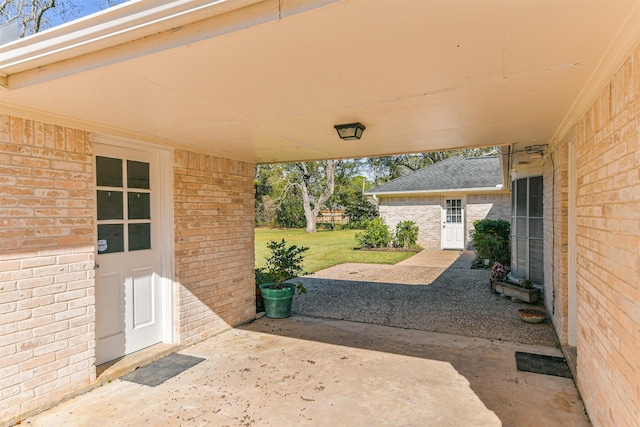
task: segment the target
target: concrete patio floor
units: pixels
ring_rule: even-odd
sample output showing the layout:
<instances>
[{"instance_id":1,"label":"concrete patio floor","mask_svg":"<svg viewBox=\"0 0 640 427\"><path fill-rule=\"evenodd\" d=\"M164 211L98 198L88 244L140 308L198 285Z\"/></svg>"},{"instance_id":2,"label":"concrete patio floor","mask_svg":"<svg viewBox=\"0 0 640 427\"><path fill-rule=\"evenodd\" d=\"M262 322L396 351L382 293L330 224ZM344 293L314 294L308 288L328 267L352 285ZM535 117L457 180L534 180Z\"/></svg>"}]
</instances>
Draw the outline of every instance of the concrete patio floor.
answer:
<instances>
[{"instance_id":1,"label":"concrete patio floor","mask_svg":"<svg viewBox=\"0 0 640 427\"><path fill-rule=\"evenodd\" d=\"M586 426L590 425L573 379L516 371L515 351L563 357L550 324L525 326L509 317L520 304L501 300L486 289L486 272L470 270L471 252L424 251L395 266L343 264L303 278L311 288L321 286L323 299L313 298L313 288L302 300L296 305L299 314L287 319L260 319L179 351L205 360L154 388L118 379L123 374L178 349L162 343L99 368L97 383L105 384L22 422L34 426L140 426L300 426ZM392 299L369 301L356 289L359 285L392 294ZM333 313L334 320L303 315L320 307L327 318L340 306L357 321L340 320L345 312ZM393 315L381 320L371 315L383 312L391 300ZM468 304L457 292L474 291L473 303ZM454 327L473 311L473 322ZM392 319L404 319L399 325L390 324ZM419 299L419 306L407 303ZM326 297L335 291L334 299ZM362 311L366 316L355 316Z\"/></svg>"},{"instance_id":2,"label":"concrete patio floor","mask_svg":"<svg viewBox=\"0 0 640 427\"><path fill-rule=\"evenodd\" d=\"M261 318L243 327L231 330L181 351L180 353L205 358L203 362L155 387L150 387L117 379L111 382L26 420L22 424L37 426L68 425L79 426L158 426L208 425L217 426L515 426L589 426L574 382L570 379L516 371L515 350L551 355L562 356L557 348L526 345L475 338L343 321L295 316L287 319L276 320Z\"/></svg>"}]
</instances>

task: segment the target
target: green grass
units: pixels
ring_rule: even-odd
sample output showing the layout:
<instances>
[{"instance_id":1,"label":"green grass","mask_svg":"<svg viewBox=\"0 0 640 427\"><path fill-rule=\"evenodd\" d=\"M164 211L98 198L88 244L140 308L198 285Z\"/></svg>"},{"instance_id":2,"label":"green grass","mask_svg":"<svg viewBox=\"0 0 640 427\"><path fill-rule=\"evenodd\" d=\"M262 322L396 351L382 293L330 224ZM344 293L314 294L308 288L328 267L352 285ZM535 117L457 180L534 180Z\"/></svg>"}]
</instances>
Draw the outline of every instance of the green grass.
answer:
<instances>
[{"instance_id":1,"label":"green grass","mask_svg":"<svg viewBox=\"0 0 640 427\"><path fill-rule=\"evenodd\" d=\"M270 253L266 246L269 240L279 241L284 238L289 245L307 246L311 249L305 253L304 267L307 274L326 268L343 263L361 263L394 264L412 256L414 252L378 252L357 250L353 250L357 243L355 237L357 230L340 230L334 231L320 230L313 234L309 234L302 230L285 230L260 228L255 230L255 254L256 268L264 267L266 263L266 258Z\"/></svg>"}]
</instances>

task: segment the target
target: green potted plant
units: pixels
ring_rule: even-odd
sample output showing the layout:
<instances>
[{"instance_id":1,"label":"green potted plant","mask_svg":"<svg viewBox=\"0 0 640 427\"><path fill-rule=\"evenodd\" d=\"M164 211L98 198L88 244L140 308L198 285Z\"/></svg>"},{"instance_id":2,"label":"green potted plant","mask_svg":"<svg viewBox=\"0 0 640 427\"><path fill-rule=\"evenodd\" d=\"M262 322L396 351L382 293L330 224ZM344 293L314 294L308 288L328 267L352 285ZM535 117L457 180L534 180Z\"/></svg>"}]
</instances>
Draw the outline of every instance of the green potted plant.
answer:
<instances>
[{"instance_id":1,"label":"green potted plant","mask_svg":"<svg viewBox=\"0 0 640 427\"><path fill-rule=\"evenodd\" d=\"M283 318L291 316L291 310L293 297L297 291L300 293L306 293L306 288L300 283L291 283L287 281L305 273L302 266L303 260L303 253L310 249L307 247L294 245L288 246L283 238L280 242L272 241L268 242L267 247L271 250L271 254L267 259L267 266L260 271L272 280L259 286L264 303L265 315L270 318Z\"/></svg>"}]
</instances>

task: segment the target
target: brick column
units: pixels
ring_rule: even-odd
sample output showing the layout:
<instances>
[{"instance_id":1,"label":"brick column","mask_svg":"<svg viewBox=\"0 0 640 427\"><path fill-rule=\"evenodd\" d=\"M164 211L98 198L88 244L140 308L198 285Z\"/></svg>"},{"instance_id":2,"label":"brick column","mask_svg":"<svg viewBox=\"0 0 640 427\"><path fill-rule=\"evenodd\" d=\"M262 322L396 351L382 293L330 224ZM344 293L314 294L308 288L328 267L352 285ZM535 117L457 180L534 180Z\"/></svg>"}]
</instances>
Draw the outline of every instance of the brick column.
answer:
<instances>
[{"instance_id":1,"label":"brick column","mask_svg":"<svg viewBox=\"0 0 640 427\"><path fill-rule=\"evenodd\" d=\"M95 379L94 354L95 339L94 332L95 312L94 291L93 156L90 136L86 132L4 115L0 119L0 423L48 403L85 386Z\"/></svg>"},{"instance_id":2,"label":"brick column","mask_svg":"<svg viewBox=\"0 0 640 427\"><path fill-rule=\"evenodd\" d=\"M253 164L199 154L176 149L174 166L175 218L175 257L176 281L180 284L176 298L177 304L178 340L183 345L192 344L234 326L255 318L254 235L254 205Z\"/></svg>"},{"instance_id":3,"label":"brick column","mask_svg":"<svg viewBox=\"0 0 640 427\"><path fill-rule=\"evenodd\" d=\"M577 318L578 384L590 417L595 425L612 426L640 426L640 232L640 45L634 51L602 90L576 127L577 199Z\"/></svg>"}]
</instances>

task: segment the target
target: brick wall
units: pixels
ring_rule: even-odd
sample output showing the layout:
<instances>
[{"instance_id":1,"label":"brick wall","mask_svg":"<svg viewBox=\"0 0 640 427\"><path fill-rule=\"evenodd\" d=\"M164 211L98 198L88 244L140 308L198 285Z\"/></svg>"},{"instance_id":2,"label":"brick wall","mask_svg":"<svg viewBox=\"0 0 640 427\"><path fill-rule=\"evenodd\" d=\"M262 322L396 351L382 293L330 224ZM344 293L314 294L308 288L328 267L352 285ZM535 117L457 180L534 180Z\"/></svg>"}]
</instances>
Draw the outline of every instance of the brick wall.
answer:
<instances>
[{"instance_id":1,"label":"brick wall","mask_svg":"<svg viewBox=\"0 0 640 427\"><path fill-rule=\"evenodd\" d=\"M176 150L174 168L175 262L176 280L179 284L176 297L178 339L180 344L188 345L213 335L228 328L255 318L254 235L254 209L253 164Z\"/></svg>"},{"instance_id":2,"label":"brick wall","mask_svg":"<svg viewBox=\"0 0 640 427\"><path fill-rule=\"evenodd\" d=\"M568 340L568 203L568 144L564 143L554 148L552 152L548 153L549 159L545 164L543 175L544 235L544 286L545 304L547 311L551 316L556 332L561 343L566 344Z\"/></svg>"},{"instance_id":3,"label":"brick wall","mask_svg":"<svg viewBox=\"0 0 640 427\"><path fill-rule=\"evenodd\" d=\"M442 196L408 196L404 197L379 197L379 212L380 216L392 231L400 221L412 220L419 226L419 233L417 243L425 249L434 250L440 250L441 232L441 216Z\"/></svg>"},{"instance_id":4,"label":"brick wall","mask_svg":"<svg viewBox=\"0 0 640 427\"><path fill-rule=\"evenodd\" d=\"M94 355L94 289L93 166L92 147L89 135L80 131L4 115L0 117L0 424L19 414L39 407L87 385L95 378Z\"/></svg>"},{"instance_id":5,"label":"brick wall","mask_svg":"<svg viewBox=\"0 0 640 427\"><path fill-rule=\"evenodd\" d=\"M430 196L379 197L379 214L392 230L398 222L409 220L416 222L419 228L418 244L429 250L441 250L442 215L442 206L444 195ZM466 196L466 211L465 231L467 235L467 243L475 220L486 218L510 220L510 194L482 194Z\"/></svg>"},{"instance_id":6,"label":"brick wall","mask_svg":"<svg viewBox=\"0 0 640 427\"><path fill-rule=\"evenodd\" d=\"M640 425L640 229L640 48L639 45L600 93L576 127L577 199L577 265L578 385L593 423L597 426L635 426Z\"/></svg>"},{"instance_id":7,"label":"brick wall","mask_svg":"<svg viewBox=\"0 0 640 427\"><path fill-rule=\"evenodd\" d=\"M511 209L511 193L503 193L501 194L485 194L471 195L467 196L466 222L467 242L470 242L470 232L474 229L473 224L476 220L487 219L501 219L506 221L510 221Z\"/></svg>"}]
</instances>

